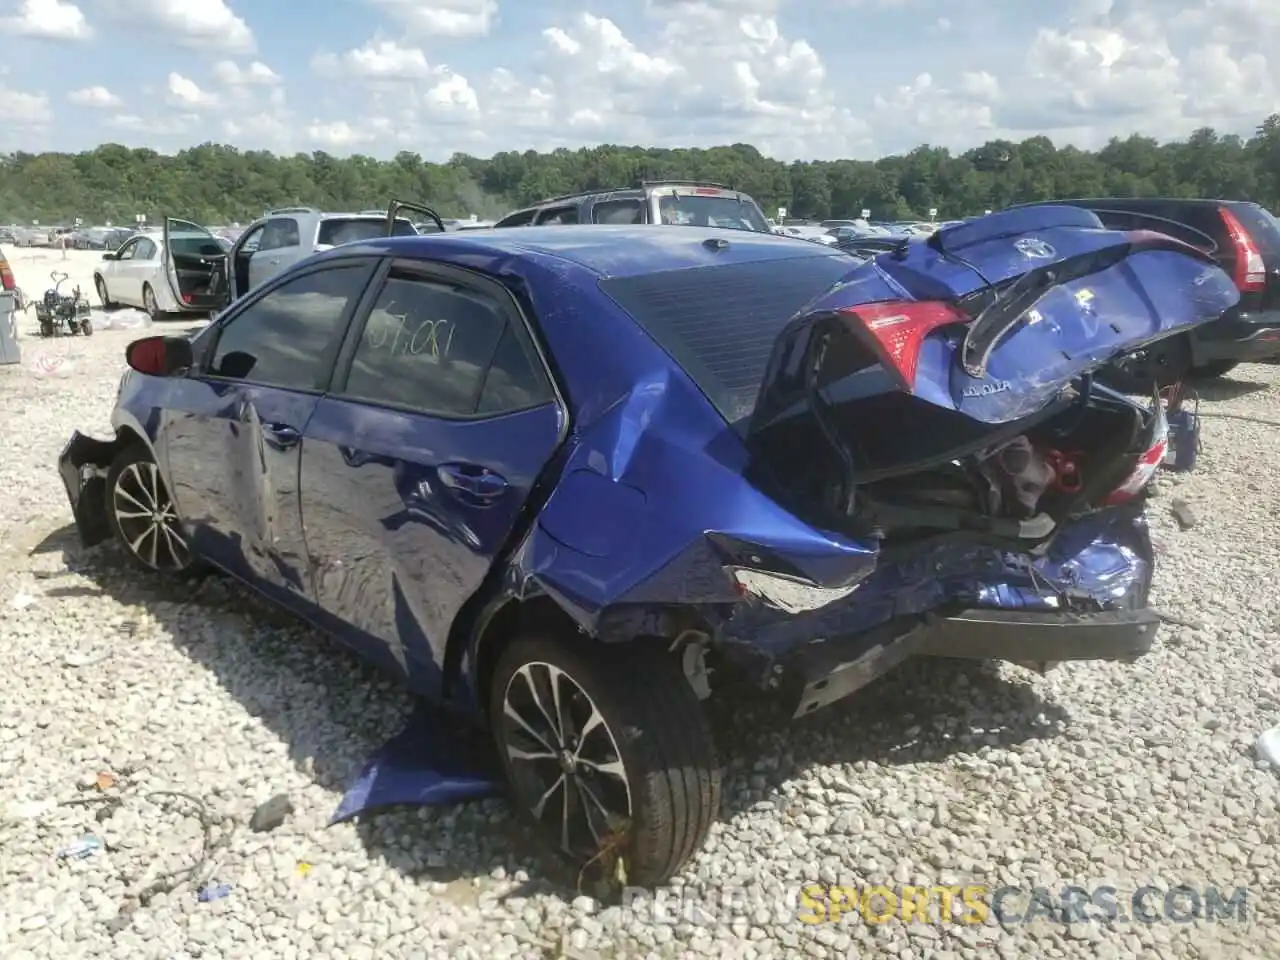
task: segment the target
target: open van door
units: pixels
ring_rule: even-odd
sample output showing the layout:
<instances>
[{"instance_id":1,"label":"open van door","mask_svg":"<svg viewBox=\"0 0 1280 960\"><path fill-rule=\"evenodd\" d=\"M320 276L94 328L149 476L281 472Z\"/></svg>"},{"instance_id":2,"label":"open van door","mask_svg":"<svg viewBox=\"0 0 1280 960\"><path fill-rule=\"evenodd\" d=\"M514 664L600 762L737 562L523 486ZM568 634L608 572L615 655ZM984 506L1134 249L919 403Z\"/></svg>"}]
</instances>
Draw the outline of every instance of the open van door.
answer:
<instances>
[{"instance_id":1,"label":"open van door","mask_svg":"<svg viewBox=\"0 0 1280 960\"><path fill-rule=\"evenodd\" d=\"M219 310L229 302L227 279L228 256L219 240L206 228L191 221L166 217L163 225L162 266L175 301L184 310L194 312L211 312Z\"/></svg>"},{"instance_id":2,"label":"open van door","mask_svg":"<svg viewBox=\"0 0 1280 960\"><path fill-rule=\"evenodd\" d=\"M436 231L441 233L445 232L443 221L434 210L424 205L406 201L392 200L387 210L385 236L394 236L396 221L402 211L407 210L419 213L423 215L435 225Z\"/></svg>"}]
</instances>

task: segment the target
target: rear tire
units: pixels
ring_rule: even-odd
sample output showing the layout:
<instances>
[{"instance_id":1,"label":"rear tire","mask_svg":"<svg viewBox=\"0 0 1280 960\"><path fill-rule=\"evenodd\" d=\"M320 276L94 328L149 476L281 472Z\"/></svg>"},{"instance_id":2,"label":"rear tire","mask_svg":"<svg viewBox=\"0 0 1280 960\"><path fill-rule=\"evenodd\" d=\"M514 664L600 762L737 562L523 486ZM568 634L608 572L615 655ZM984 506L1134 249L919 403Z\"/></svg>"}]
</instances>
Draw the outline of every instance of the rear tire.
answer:
<instances>
[{"instance_id":1,"label":"rear tire","mask_svg":"<svg viewBox=\"0 0 1280 960\"><path fill-rule=\"evenodd\" d=\"M615 646L535 634L515 639L501 654L490 686L489 719L513 803L522 819L578 871L579 886L614 892L621 885L658 886L667 883L701 847L720 806L720 769L706 716L677 662L664 649L641 640Z\"/></svg>"},{"instance_id":2,"label":"rear tire","mask_svg":"<svg viewBox=\"0 0 1280 960\"><path fill-rule=\"evenodd\" d=\"M147 572L179 577L190 576L201 572L201 565L191 552L181 523L160 473L148 450L138 441L128 446L117 455L108 471L105 484L106 510L111 530L134 566Z\"/></svg>"},{"instance_id":3,"label":"rear tire","mask_svg":"<svg viewBox=\"0 0 1280 960\"><path fill-rule=\"evenodd\" d=\"M1233 370L1239 365L1239 361L1220 360L1210 362L1193 367L1191 371L1191 376L1196 379L1205 380L1221 378Z\"/></svg>"},{"instance_id":4,"label":"rear tire","mask_svg":"<svg viewBox=\"0 0 1280 960\"><path fill-rule=\"evenodd\" d=\"M160 309L154 291L149 283L144 285L142 293L144 310L150 317L154 321L159 321L163 319L164 313Z\"/></svg>"}]
</instances>

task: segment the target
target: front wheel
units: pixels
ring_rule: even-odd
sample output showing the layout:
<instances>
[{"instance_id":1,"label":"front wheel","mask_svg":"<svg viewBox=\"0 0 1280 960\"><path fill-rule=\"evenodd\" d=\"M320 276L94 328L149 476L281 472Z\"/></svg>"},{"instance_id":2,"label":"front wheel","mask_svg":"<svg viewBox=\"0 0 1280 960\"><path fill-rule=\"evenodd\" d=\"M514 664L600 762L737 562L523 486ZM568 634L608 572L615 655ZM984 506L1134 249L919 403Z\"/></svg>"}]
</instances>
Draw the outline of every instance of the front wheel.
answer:
<instances>
[{"instance_id":1,"label":"front wheel","mask_svg":"<svg viewBox=\"0 0 1280 960\"><path fill-rule=\"evenodd\" d=\"M612 891L623 885L658 886L667 883L701 847L720 806L720 770L713 741L702 707L676 661L662 649L638 641L618 647L532 634L512 641L498 660L490 690L490 722L514 805L524 820L578 871L579 884Z\"/></svg>"},{"instance_id":2,"label":"front wheel","mask_svg":"<svg viewBox=\"0 0 1280 960\"><path fill-rule=\"evenodd\" d=\"M157 466L143 446L138 443L129 446L118 455L109 470L106 479L107 512L113 533L134 565L150 572L181 576L198 572L199 566L192 554L175 508Z\"/></svg>"},{"instance_id":3,"label":"front wheel","mask_svg":"<svg viewBox=\"0 0 1280 960\"><path fill-rule=\"evenodd\" d=\"M91 336L93 332L93 328L92 319L85 317L80 324L81 333L85 336Z\"/></svg>"},{"instance_id":4,"label":"front wheel","mask_svg":"<svg viewBox=\"0 0 1280 960\"><path fill-rule=\"evenodd\" d=\"M114 308L117 304L109 298L107 287L104 278L100 275L95 275L94 279L96 291L103 307L107 309Z\"/></svg>"}]
</instances>

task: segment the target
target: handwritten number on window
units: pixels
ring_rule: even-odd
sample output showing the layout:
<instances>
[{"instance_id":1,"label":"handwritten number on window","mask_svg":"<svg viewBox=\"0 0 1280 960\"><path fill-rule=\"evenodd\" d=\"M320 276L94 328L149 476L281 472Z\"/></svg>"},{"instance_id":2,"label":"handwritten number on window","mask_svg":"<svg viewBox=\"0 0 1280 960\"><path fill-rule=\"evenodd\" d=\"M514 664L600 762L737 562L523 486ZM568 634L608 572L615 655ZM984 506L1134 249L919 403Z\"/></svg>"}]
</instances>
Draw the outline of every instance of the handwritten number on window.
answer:
<instances>
[{"instance_id":1,"label":"handwritten number on window","mask_svg":"<svg viewBox=\"0 0 1280 960\"><path fill-rule=\"evenodd\" d=\"M448 359L455 330L455 323L449 319L411 321L407 314L392 314L388 308L376 324L371 322L365 332L365 339L370 348L377 350L388 348L391 356L427 356L438 361Z\"/></svg>"}]
</instances>

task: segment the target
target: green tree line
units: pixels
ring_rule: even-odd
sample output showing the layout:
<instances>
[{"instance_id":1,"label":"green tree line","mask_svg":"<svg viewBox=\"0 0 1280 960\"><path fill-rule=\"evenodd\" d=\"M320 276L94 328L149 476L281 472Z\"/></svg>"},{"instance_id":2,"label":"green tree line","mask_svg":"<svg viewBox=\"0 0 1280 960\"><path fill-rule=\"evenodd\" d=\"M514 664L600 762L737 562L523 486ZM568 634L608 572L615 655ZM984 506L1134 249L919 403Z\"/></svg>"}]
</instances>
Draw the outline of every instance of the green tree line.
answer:
<instances>
[{"instance_id":1,"label":"green tree line","mask_svg":"<svg viewBox=\"0 0 1280 960\"><path fill-rule=\"evenodd\" d=\"M664 149L609 145L571 150L503 152L486 159L457 153L445 163L425 162L418 153L402 152L386 161L362 155L341 158L322 152L284 156L208 143L170 155L109 144L79 154L18 152L0 157L0 222L54 224L82 217L86 223L130 223L138 213L153 221L168 214L207 223L247 222L271 207L298 204L335 210L383 208L391 198L427 202L445 216L493 217L548 196L662 178L704 179L750 192L768 213L785 206L792 217L857 217L864 208L876 219L922 218L935 208L940 218L961 217L1019 202L1075 196L1199 196L1254 200L1280 210L1280 113L1267 118L1249 139L1201 128L1184 141L1164 143L1138 135L1113 140L1096 152L1057 146L1042 135L1016 143L999 139L958 155L929 145L874 161L838 160L788 163L769 158L747 143L704 149Z\"/></svg>"}]
</instances>

